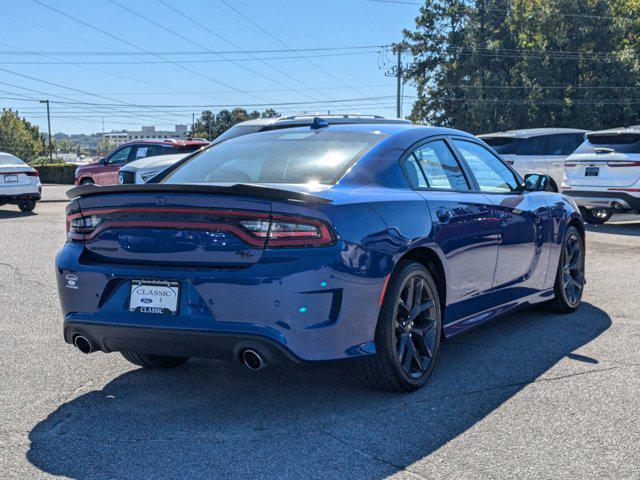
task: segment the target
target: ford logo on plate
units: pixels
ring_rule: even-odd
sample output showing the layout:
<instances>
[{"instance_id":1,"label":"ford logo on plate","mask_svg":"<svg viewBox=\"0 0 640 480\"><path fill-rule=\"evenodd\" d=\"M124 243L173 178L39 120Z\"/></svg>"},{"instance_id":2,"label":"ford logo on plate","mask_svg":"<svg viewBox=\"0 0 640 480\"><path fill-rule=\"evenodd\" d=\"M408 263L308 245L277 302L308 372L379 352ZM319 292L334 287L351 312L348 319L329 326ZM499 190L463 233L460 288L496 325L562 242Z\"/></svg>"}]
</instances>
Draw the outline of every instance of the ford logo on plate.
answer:
<instances>
[{"instance_id":1,"label":"ford logo on plate","mask_svg":"<svg viewBox=\"0 0 640 480\"><path fill-rule=\"evenodd\" d=\"M140 301L142 303L148 304L153 302L154 301L150 298L141 298Z\"/></svg>"}]
</instances>

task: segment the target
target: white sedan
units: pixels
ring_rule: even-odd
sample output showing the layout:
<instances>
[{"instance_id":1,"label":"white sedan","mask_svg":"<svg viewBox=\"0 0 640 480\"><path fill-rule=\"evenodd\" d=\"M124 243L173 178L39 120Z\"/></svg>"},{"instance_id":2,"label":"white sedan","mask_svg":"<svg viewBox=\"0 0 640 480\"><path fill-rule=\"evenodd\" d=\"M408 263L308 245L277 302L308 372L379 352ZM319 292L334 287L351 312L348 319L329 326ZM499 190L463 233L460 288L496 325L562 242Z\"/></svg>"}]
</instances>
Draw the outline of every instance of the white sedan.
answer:
<instances>
[{"instance_id":1,"label":"white sedan","mask_svg":"<svg viewBox=\"0 0 640 480\"><path fill-rule=\"evenodd\" d=\"M36 203L41 197L41 185L38 171L10 153L0 152L0 205L9 204L16 204L22 212L30 212L34 210Z\"/></svg>"},{"instance_id":2,"label":"white sedan","mask_svg":"<svg viewBox=\"0 0 640 480\"><path fill-rule=\"evenodd\" d=\"M118 181L119 184L140 184L145 183L157 174L167 168L173 165L190 153L183 154L162 155L143 158L129 163L124 166L119 170Z\"/></svg>"}]
</instances>

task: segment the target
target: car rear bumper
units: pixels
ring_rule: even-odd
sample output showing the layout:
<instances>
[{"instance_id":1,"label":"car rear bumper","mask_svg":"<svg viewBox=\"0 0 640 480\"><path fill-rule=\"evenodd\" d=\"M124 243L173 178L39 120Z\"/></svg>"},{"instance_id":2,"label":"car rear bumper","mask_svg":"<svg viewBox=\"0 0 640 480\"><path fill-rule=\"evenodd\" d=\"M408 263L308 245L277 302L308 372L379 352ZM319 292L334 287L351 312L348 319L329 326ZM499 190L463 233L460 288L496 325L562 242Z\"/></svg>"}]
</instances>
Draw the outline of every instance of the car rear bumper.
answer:
<instances>
[{"instance_id":1,"label":"car rear bumper","mask_svg":"<svg viewBox=\"0 0 640 480\"><path fill-rule=\"evenodd\" d=\"M64 340L72 345L75 337L81 335L88 339L93 349L107 353L115 351L132 351L158 355L208 358L232 361L238 361L243 351L249 349L259 352L270 365L294 364L302 362L288 348L276 341L260 335L192 330L117 325L106 323L75 321L64 321Z\"/></svg>"},{"instance_id":2,"label":"car rear bumper","mask_svg":"<svg viewBox=\"0 0 640 480\"><path fill-rule=\"evenodd\" d=\"M0 190L0 204L14 203L18 203L22 201L30 200L39 201L41 198L41 186L38 184L33 184L29 185L24 185L12 187L3 186Z\"/></svg>"},{"instance_id":3,"label":"car rear bumper","mask_svg":"<svg viewBox=\"0 0 640 480\"><path fill-rule=\"evenodd\" d=\"M634 194L620 191L600 191L578 190L564 190L563 193L573 198L578 206L586 208L605 208L617 211L640 211L640 192Z\"/></svg>"},{"instance_id":4,"label":"car rear bumper","mask_svg":"<svg viewBox=\"0 0 640 480\"><path fill-rule=\"evenodd\" d=\"M378 302L386 273L370 276L351 271L342 261L339 246L301 249L267 250L258 263L246 268L205 268L96 263L86 260L82 244L66 243L56 259L56 274L65 326L65 338L68 342L76 332L86 329L103 351L153 349L152 353L223 358L232 358L247 340L259 342L271 351L273 347L285 356L301 361L327 361L364 356L375 353L374 336L380 307ZM177 315L164 315L129 311L129 305L132 279L172 280L180 282L181 287Z\"/></svg>"}]
</instances>

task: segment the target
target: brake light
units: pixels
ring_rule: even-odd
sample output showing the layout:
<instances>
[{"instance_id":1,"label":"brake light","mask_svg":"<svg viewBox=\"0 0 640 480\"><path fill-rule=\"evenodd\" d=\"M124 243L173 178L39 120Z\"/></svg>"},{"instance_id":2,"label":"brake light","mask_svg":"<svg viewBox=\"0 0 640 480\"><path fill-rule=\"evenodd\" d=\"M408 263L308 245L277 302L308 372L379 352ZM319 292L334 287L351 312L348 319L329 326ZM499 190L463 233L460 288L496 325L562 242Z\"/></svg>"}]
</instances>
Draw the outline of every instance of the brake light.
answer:
<instances>
[{"instance_id":1,"label":"brake light","mask_svg":"<svg viewBox=\"0 0 640 480\"><path fill-rule=\"evenodd\" d=\"M147 228L190 229L224 231L234 234L253 246L260 247L305 247L330 245L335 242L335 237L329 225L319 219L278 214L271 216L267 213L198 209L173 208L159 209L135 208L84 211L83 214L76 212L67 216L68 241L79 241L90 240L106 229L114 227Z\"/></svg>"},{"instance_id":2,"label":"brake light","mask_svg":"<svg viewBox=\"0 0 640 480\"><path fill-rule=\"evenodd\" d=\"M606 164L610 167L636 167L640 166L640 161L611 161Z\"/></svg>"},{"instance_id":3,"label":"brake light","mask_svg":"<svg viewBox=\"0 0 640 480\"><path fill-rule=\"evenodd\" d=\"M640 188L608 188L608 191L612 191L631 192L640 192Z\"/></svg>"},{"instance_id":4,"label":"brake light","mask_svg":"<svg viewBox=\"0 0 640 480\"><path fill-rule=\"evenodd\" d=\"M565 167L574 167L578 164L574 162L566 162L565 165Z\"/></svg>"},{"instance_id":5,"label":"brake light","mask_svg":"<svg viewBox=\"0 0 640 480\"><path fill-rule=\"evenodd\" d=\"M267 239L266 247L277 247L286 246L291 247L318 246L327 245L333 243L334 238L329 227L323 222L315 219L296 217L275 216L270 220L243 220L239 222L246 230L257 237Z\"/></svg>"},{"instance_id":6,"label":"brake light","mask_svg":"<svg viewBox=\"0 0 640 480\"><path fill-rule=\"evenodd\" d=\"M36 170L32 170L34 171L29 171L25 172L24 171L25 175L32 177L39 177L39 172Z\"/></svg>"}]
</instances>

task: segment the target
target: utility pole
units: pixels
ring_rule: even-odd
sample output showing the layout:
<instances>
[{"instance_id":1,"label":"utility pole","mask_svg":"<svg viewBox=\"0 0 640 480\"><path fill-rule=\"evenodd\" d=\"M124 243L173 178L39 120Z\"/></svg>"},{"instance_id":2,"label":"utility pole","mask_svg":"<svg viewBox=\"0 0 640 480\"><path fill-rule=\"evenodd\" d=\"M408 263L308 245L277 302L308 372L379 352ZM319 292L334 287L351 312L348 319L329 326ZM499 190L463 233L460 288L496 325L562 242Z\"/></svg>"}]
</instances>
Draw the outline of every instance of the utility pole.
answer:
<instances>
[{"instance_id":1,"label":"utility pole","mask_svg":"<svg viewBox=\"0 0 640 480\"><path fill-rule=\"evenodd\" d=\"M195 113L192 113L192 121L191 136L193 137L195 134Z\"/></svg>"},{"instance_id":2,"label":"utility pole","mask_svg":"<svg viewBox=\"0 0 640 480\"><path fill-rule=\"evenodd\" d=\"M53 163L52 153L53 147L51 132L50 109L50 103L48 99L46 100L42 100L38 101L41 103L45 103L47 108L48 133L48 146L50 161L50 163Z\"/></svg>"},{"instance_id":3,"label":"utility pole","mask_svg":"<svg viewBox=\"0 0 640 480\"><path fill-rule=\"evenodd\" d=\"M397 44L397 67L396 71L397 81L397 118L401 118L402 112L402 63L401 59L402 49L402 44Z\"/></svg>"}]
</instances>

